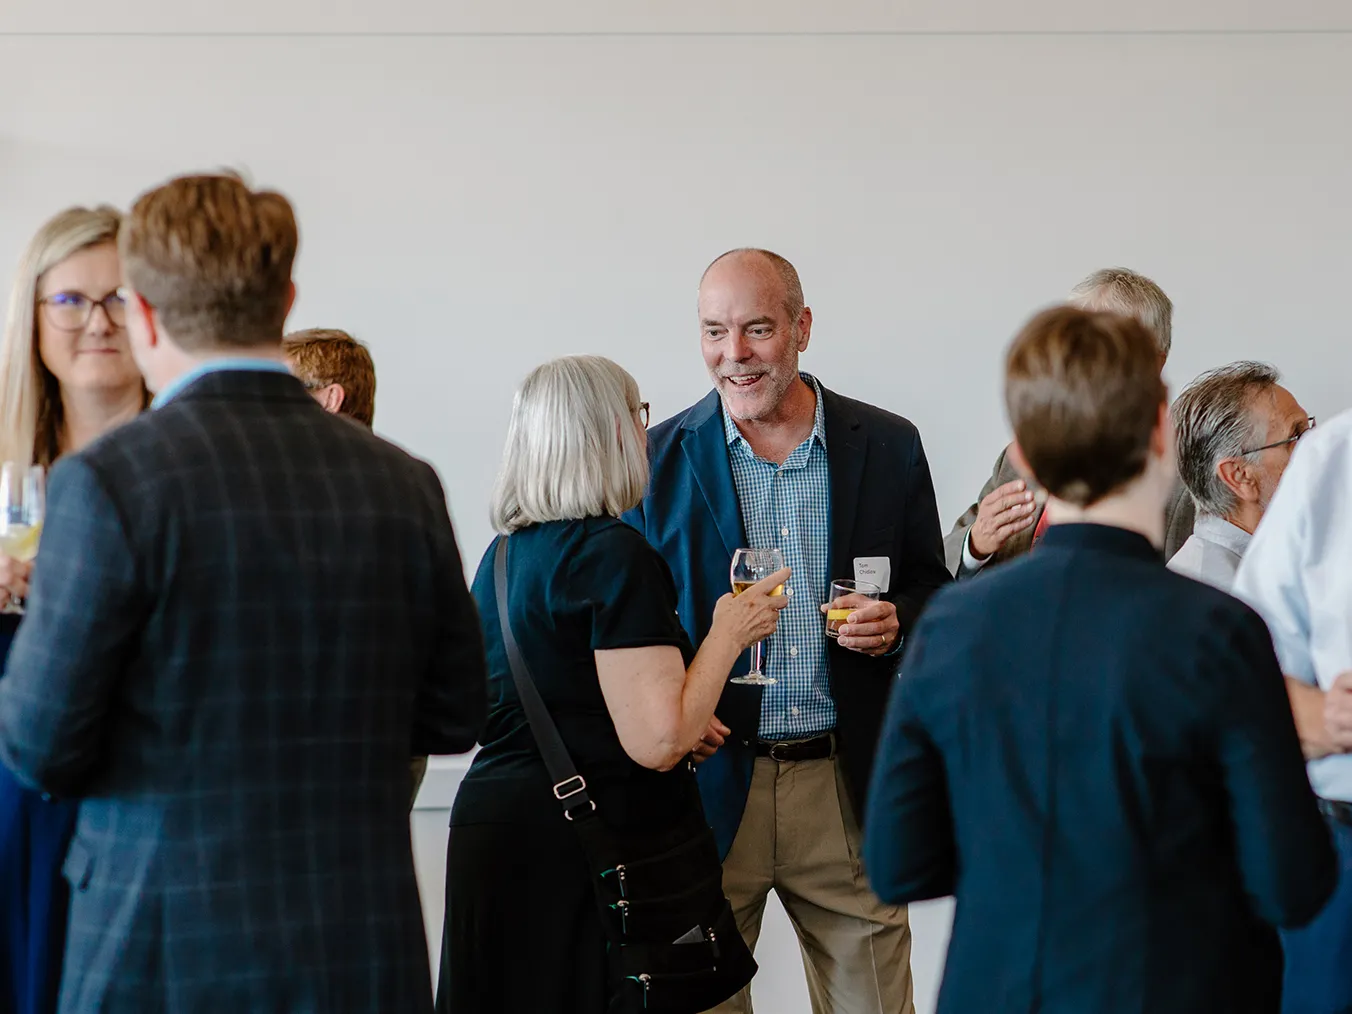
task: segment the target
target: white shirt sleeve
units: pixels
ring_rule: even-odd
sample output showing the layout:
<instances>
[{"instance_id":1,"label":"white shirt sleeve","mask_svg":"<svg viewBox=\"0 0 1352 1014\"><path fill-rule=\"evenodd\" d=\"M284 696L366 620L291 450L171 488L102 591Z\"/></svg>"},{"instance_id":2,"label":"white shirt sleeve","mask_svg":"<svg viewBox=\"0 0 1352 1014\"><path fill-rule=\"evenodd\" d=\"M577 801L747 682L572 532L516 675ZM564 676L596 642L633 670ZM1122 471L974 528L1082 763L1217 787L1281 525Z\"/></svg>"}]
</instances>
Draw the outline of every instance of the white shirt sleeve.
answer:
<instances>
[{"instance_id":1,"label":"white shirt sleeve","mask_svg":"<svg viewBox=\"0 0 1352 1014\"><path fill-rule=\"evenodd\" d=\"M1311 616L1306 584L1309 549L1309 522L1312 510L1319 509L1312 501L1316 464L1313 455L1296 453L1243 558L1232 590L1234 595L1251 605L1265 620L1273 639L1275 650L1285 674L1313 685L1317 683L1311 641Z\"/></svg>"},{"instance_id":2,"label":"white shirt sleeve","mask_svg":"<svg viewBox=\"0 0 1352 1014\"><path fill-rule=\"evenodd\" d=\"M989 561L990 557L983 559L977 559L972 552L970 545L971 529L969 528L965 536L963 544L959 576L966 576L976 573Z\"/></svg>"}]
</instances>

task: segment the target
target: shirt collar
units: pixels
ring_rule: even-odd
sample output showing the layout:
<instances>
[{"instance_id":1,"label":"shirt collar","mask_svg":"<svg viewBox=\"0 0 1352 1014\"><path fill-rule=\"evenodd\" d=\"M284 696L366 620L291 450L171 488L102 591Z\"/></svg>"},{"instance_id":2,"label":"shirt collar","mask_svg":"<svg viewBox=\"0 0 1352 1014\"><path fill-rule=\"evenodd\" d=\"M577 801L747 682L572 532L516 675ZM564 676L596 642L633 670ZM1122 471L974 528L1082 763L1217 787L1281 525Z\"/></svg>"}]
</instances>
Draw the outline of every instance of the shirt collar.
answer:
<instances>
[{"instance_id":1,"label":"shirt collar","mask_svg":"<svg viewBox=\"0 0 1352 1014\"><path fill-rule=\"evenodd\" d=\"M1252 536L1237 526L1218 516L1206 514L1200 514L1195 521L1194 532L1199 538L1219 545L1242 557L1249 546Z\"/></svg>"},{"instance_id":2,"label":"shirt collar","mask_svg":"<svg viewBox=\"0 0 1352 1014\"><path fill-rule=\"evenodd\" d=\"M812 388L816 400L813 429L809 438L818 442L825 451L826 447L824 404L820 385L813 375L800 372L800 377ZM723 417L726 443L730 447L745 439L720 398L720 407Z\"/></svg>"},{"instance_id":3,"label":"shirt collar","mask_svg":"<svg viewBox=\"0 0 1352 1014\"><path fill-rule=\"evenodd\" d=\"M290 373L289 366L275 359L241 356L213 359L203 362L173 380L158 392L151 403L151 409L159 409L176 397L194 382L209 374L229 371Z\"/></svg>"},{"instance_id":4,"label":"shirt collar","mask_svg":"<svg viewBox=\"0 0 1352 1014\"><path fill-rule=\"evenodd\" d=\"M1075 550L1087 550L1104 552L1112 555L1134 557L1163 564L1163 554L1142 534L1122 527L1092 522L1075 522L1050 525L1038 544L1040 552L1041 547Z\"/></svg>"}]
</instances>

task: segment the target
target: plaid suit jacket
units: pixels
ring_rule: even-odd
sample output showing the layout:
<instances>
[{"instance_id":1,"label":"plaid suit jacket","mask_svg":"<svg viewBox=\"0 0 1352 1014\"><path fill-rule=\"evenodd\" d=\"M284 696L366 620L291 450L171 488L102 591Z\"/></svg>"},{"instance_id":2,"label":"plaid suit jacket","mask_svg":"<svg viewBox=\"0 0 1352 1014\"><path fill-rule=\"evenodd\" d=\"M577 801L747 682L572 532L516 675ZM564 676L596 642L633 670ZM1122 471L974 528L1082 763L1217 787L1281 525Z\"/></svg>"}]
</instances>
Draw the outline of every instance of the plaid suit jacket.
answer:
<instances>
[{"instance_id":1,"label":"plaid suit jacket","mask_svg":"<svg viewBox=\"0 0 1352 1014\"><path fill-rule=\"evenodd\" d=\"M51 474L46 528L25 618L0 683L0 756L25 782L83 802L65 871L73 892L61 1004L62 1012L416 1012L432 1010L429 968L407 818L410 755L466 751L475 742L487 709L481 638L439 481L430 467L346 420L326 414L292 377L279 373L219 372L199 378L170 402L61 461Z\"/></svg>"}]
</instances>

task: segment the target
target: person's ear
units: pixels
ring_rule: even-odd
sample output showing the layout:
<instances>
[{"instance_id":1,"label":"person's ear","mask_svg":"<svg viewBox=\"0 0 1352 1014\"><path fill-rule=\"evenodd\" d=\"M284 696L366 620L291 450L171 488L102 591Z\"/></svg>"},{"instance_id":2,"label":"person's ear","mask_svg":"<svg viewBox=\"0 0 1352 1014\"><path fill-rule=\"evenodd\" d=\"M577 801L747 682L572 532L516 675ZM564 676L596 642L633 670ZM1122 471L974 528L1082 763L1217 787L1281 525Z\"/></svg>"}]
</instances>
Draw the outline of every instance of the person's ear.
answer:
<instances>
[{"instance_id":1,"label":"person's ear","mask_svg":"<svg viewBox=\"0 0 1352 1014\"><path fill-rule=\"evenodd\" d=\"M284 319L289 316L294 305L297 295L297 289L294 280L288 283L288 289L285 304Z\"/></svg>"},{"instance_id":2,"label":"person's ear","mask_svg":"<svg viewBox=\"0 0 1352 1014\"><path fill-rule=\"evenodd\" d=\"M158 332L158 322L156 310L142 295L133 290L126 293L124 298L129 314L129 331L140 336L143 344L146 348L155 348L160 344L161 338Z\"/></svg>"},{"instance_id":3,"label":"person's ear","mask_svg":"<svg viewBox=\"0 0 1352 1014\"><path fill-rule=\"evenodd\" d=\"M808 348L813 318L810 307L804 307L798 322L799 335L798 348L799 353L805 352Z\"/></svg>"},{"instance_id":4,"label":"person's ear","mask_svg":"<svg viewBox=\"0 0 1352 1014\"><path fill-rule=\"evenodd\" d=\"M1157 421L1151 435L1150 448L1155 457L1172 458L1174 451L1175 434L1169 404L1166 398L1160 405L1157 416Z\"/></svg>"},{"instance_id":5,"label":"person's ear","mask_svg":"<svg viewBox=\"0 0 1352 1014\"><path fill-rule=\"evenodd\" d=\"M1243 456L1223 459L1216 466L1216 473L1221 482L1242 502L1261 503L1261 489L1258 476L1252 462Z\"/></svg>"},{"instance_id":6,"label":"person's ear","mask_svg":"<svg viewBox=\"0 0 1352 1014\"><path fill-rule=\"evenodd\" d=\"M345 399L346 393L341 384L334 382L315 392L317 399L325 410L332 414L339 414Z\"/></svg>"}]
</instances>

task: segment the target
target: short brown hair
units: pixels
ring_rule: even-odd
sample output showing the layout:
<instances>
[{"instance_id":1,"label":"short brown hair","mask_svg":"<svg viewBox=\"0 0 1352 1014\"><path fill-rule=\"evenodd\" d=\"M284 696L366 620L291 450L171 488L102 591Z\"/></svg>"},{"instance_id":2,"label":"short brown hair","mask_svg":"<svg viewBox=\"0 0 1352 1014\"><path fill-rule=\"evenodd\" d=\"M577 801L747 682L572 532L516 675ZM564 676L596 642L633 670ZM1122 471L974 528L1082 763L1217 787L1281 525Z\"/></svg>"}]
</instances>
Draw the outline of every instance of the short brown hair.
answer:
<instances>
[{"instance_id":1,"label":"short brown hair","mask_svg":"<svg viewBox=\"0 0 1352 1014\"><path fill-rule=\"evenodd\" d=\"M299 240L293 208L282 194L251 190L239 177L231 175L182 176L140 196L124 221L118 237L124 272L130 286L154 308L175 343L186 351L279 343L289 305L292 268Z\"/></svg>"},{"instance_id":2,"label":"short brown hair","mask_svg":"<svg viewBox=\"0 0 1352 1014\"><path fill-rule=\"evenodd\" d=\"M1006 363L1006 402L1015 437L1035 478L1055 497L1085 507L1097 502L1142 475L1167 392L1160 375L1158 347L1153 333L1135 318L1062 306L1035 315L1011 344Z\"/></svg>"},{"instance_id":3,"label":"short brown hair","mask_svg":"<svg viewBox=\"0 0 1352 1014\"><path fill-rule=\"evenodd\" d=\"M373 424L376 378L373 360L366 346L344 330L316 328L288 334L283 341L283 347L295 373L310 390L336 383L342 387L344 395L339 411L370 428Z\"/></svg>"}]
</instances>

